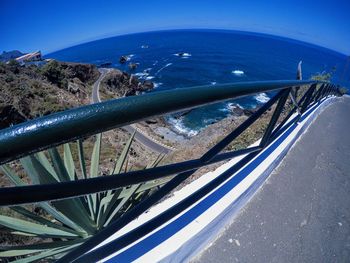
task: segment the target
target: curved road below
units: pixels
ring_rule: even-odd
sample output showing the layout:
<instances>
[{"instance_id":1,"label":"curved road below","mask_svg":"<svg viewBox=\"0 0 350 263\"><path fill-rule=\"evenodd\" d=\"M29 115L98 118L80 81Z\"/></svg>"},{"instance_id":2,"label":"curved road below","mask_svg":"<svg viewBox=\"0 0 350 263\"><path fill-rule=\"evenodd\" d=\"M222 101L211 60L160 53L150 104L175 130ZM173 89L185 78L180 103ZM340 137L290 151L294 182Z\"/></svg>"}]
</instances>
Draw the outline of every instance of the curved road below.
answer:
<instances>
[{"instance_id":1,"label":"curved road below","mask_svg":"<svg viewBox=\"0 0 350 263\"><path fill-rule=\"evenodd\" d=\"M164 154L169 154L172 150L171 148L161 144L158 142L141 133L137 130L131 125L129 125L122 127L122 128L132 134L133 133L135 132L135 139L139 142L147 147L153 151ZM99 70L101 74L97 81L94 83L92 92L91 103L97 103L101 102L101 100L99 94L100 83L106 75L107 73L111 71L111 69L101 68Z\"/></svg>"}]
</instances>

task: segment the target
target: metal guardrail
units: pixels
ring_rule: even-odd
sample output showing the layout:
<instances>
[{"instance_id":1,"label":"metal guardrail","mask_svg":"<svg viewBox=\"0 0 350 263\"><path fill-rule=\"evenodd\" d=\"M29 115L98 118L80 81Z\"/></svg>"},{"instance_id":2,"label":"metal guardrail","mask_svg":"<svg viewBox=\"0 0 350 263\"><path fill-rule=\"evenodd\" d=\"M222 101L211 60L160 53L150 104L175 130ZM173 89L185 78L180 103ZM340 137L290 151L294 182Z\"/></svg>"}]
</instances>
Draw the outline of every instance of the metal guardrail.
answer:
<instances>
[{"instance_id":1,"label":"metal guardrail","mask_svg":"<svg viewBox=\"0 0 350 263\"><path fill-rule=\"evenodd\" d=\"M312 105L331 94L339 94L336 86L329 83L313 81L296 81L283 80L279 81L249 82L210 86L178 89L109 101L82 107L54 114L23 123L0 131L0 165L32 153L38 152L63 143L135 122L154 116L235 98L251 95L262 92L276 91L275 95L244 122L208 151L201 158L144 170L124 173L112 176L105 176L53 184L12 187L7 187L0 189L0 206L7 206L69 198L117 188L173 175L172 179L159 189L127 212L108 226L90 238L84 243L61 258L58 262L91 262L106 256L118 249L126 246L154 229L191 205L227 179L227 173L214 178L211 182L165 212L145 224L107 244L100 249L90 250L143 213L159 201L193 174L198 168L237 156L246 155L236 164L230 168L231 174L240 169L296 121ZM219 153L275 104L276 106L270 121L258 146L224 153ZM287 116L277 125L279 118L289 96L291 96L294 106ZM309 88L300 100L296 102L296 95L301 86ZM286 123L295 112L300 113L291 121Z\"/></svg>"},{"instance_id":2,"label":"metal guardrail","mask_svg":"<svg viewBox=\"0 0 350 263\"><path fill-rule=\"evenodd\" d=\"M174 112L207 104L258 93L277 90L287 87L293 87L314 83L311 81L267 81L263 82L251 82L217 85L214 89L212 85L197 87L176 89L137 96L128 97L85 106L50 115L20 124L0 131L0 164L13 160L25 155L36 152L70 141L129 124L162 114Z\"/></svg>"}]
</instances>

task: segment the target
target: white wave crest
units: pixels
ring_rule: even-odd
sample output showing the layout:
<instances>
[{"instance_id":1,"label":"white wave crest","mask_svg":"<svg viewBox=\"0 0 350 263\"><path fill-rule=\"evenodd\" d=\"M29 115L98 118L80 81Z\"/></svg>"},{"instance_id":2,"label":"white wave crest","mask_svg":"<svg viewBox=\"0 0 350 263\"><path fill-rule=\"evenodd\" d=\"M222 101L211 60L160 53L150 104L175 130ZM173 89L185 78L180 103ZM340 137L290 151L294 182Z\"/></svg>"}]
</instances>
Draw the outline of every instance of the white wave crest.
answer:
<instances>
[{"instance_id":1,"label":"white wave crest","mask_svg":"<svg viewBox=\"0 0 350 263\"><path fill-rule=\"evenodd\" d=\"M168 67L172 65L172 63L167 63L167 64L158 70L155 74L155 76L161 72L163 70Z\"/></svg>"},{"instance_id":2,"label":"white wave crest","mask_svg":"<svg viewBox=\"0 0 350 263\"><path fill-rule=\"evenodd\" d=\"M137 72L139 73L134 73L133 75L138 77L140 79L146 79L147 78L149 74L144 72Z\"/></svg>"},{"instance_id":3,"label":"white wave crest","mask_svg":"<svg viewBox=\"0 0 350 263\"><path fill-rule=\"evenodd\" d=\"M154 82L153 85L154 83L154 88L158 88L160 86L164 84L160 82L159 83L155 82Z\"/></svg>"},{"instance_id":4,"label":"white wave crest","mask_svg":"<svg viewBox=\"0 0 350 263\"><path fill-rule=\"evenodd\" d=\"M210 119L206 119L202 122L204 122L204 124L209 125L213 124L217 122L217 119L213 118L208 118Z\"/></svg>"},{"instance_id":5,"label":"white wave crest","mask_svg":"<svg viewBox=\"0 0 350 263\"><path fill-rule=\"evenodd\" d=\"M236 70L238 69L234 70L233 69L232 74L235 74L236 76L240 76L244 75L244 71L240 70Z\"/></svg>"},{"instance_id":6,"label":"white wave crest","mask_svg":"<svg viewBox=\"0 0 350 263\"><path fill-rule=\"evenodd\" d=\"M258 95L254 96L254 98L257 102L262 103L267 103L265 102L269 101L270 98L268 97L266 93L259 93Z\"/></svg>"},{"instance_id":7,"label":"white wave crest","mask_svg":"<svg viewBox=\"0 0 350 263\"><path fill-rule=\"evenodd\" d=\"M179 57L186 58L193 56L189 53L183 52L178 52L180 53L175 53L174 55Z\"/></svg>"},{"instance_id":8,"label":"white wave crest","mask_svg":"<svg viewBox=\"0 0 350 263\"><path fill-rule=\"evenodd\" d=\"M149 80L154 78L154 76L150 76L150 70L151 72L152 68L145 68L147 69L143 70L143 72L134 73L133 75L138 77L140 79L144 79Z\"/></svg>"},{"instance_id":9,"label":"white wave crest","mask_svg":"<svg viewBox=\"0 0 350 263\"><path fill-rule=\"evenodd\" d=\"M228 109L232 110L233 109L239 107L237 108L244 109L240 104L236 103L228 103L227 105Z\"/></svg>"},{"instance_id":10,"label":"white wave crest","mask_svg":"<svg viewBox=\"0 0 350 263\"><path fill-rule=\"evenodd\" d=\"M126 61L130 61L132 57L136 56L134 54L130 54L125 56L126 60Z\"/></svg>"},{"instance_id":11,"label":"white wave crest","mask_svg":"<svg viewBox=\"0 0 350 263\"><path fill-rule=\"evenodd\" d=\"M210 83L212 84L210 85L216 85L218 83L214 81Z\"/></svg>"},{"instance_id":12,"label":"white wave crest","mask_svg":"<svg viewBox=\"0 0 350 263\"><path fill-rule=\"evenodd\" d=\"M198 134L198 131L197 131L190 129L183 124L183 122L182 118L178 118L170 117L169 116L168 121L175 129L177 131L181 134L182 134L186 135L190 137L194 136Z\"/></svg>"},{"instance_id":13,"label":"white wave crest","mask_svg":"<svg viewBox=\"0 0 350 263\"><path fill-rule=\"evenodd\" d=\"M230 112L230 108L228 106L226 107L220 108L219 111L226 113Z\"/></svg>"}]
</instances>

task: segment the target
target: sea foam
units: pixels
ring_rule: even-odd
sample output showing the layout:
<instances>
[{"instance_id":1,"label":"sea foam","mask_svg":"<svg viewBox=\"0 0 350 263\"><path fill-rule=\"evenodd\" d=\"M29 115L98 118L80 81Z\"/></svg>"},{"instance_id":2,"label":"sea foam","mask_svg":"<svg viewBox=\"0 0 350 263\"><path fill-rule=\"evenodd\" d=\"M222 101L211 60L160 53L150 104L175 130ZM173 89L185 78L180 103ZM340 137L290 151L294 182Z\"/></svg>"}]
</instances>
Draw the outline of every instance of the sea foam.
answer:
<instances>
[{"instance_id":1,"label":"sea foam","mask_svg":"<svg viewBox=\"0 0 350 263\"><path fill-rule=\"evenodd\" d=\"M134 54L130 54L125 56L126 60L126 61L130 61L132 57L136 56Z\"/></svg>"},{"instance_id":2,"label":"sea foam","mask_svg":"<svg viewBox=\"0 0 350 263\"><path fill-rule=\"evenodd\" d=\"M240 70L233 70L232 73L233 74L237 76L241 76L244 75L244 71Z\"/></svg>"},{"instance_id":3,"label":"sea foam","mask_svg":"<svg viewBox=\"0 0 350 263\"><path fill-rule=\"evenodd\" d=\"M257 102L262 103L267 103L265 102L269 101L270 98L268 97L266 93L259 93L258 95L254 96L254 98Z\"/></svg>"},{"instance_id":4,"label":"sea foam","mask_svg":"<svg viewBox=\"0 0 350 263\"><path fill-rule=\"evenodd\" d=\"M154 78L154 76L150 76L150 71L151 73L152 68L147 68L143 70L143 72L134 73L133 75L138 77L140 79L150 80Z\"/></svg>"},{"instance_id":5,"label":"sea foam","mask_svg":"<svg viewBox=\"0 0 350 263\"><path fill-rule=\"evenodd\" d=\"M172 65L172 63L167 63L167 64L158 70L155 74L155 76L161 72L163 70L168 67Z\"/></svg>"},{"instance_id":6,"label":"sea foam","mask_svg":"<svg viewBox=\"0 0 350 263\"><path fill-rule=\"evenodd\" d=\"M139 73L134 73L133 75L138 77L140 79L146 79L149 75L149 73L141 72L137 72Z\"/></svg>"},{"instance_id":7,"label":"sea foam","mask_svg":"<svg viewBox=\"0 0 350 263\"><path fill-rule=\"evenodd\" d=\"M189 53L183 52L184 53L181 52L179 53L175 53L174 55L179 57L186 58L193 56Z\"/></svg>"},{"instance_id":8,"label":"sea foam","mask_svg":"<svg viewBox=\"0 0 350 263\"><path fill-rule=\"evenodd\" d=\"M237 108L244 109L244 107L243 107L239 104L238 103L230 102L231 103L227 103L226 106L226 111L230 111L230 113L233 109Z\"/></svg>"},{"instance_id":9,"label":"sea foam","mask_svg":"<svg viewBox=\"0 0 350 263\"><path fill-rule=\"evenodd\" d=\"M160 86L164 84L160 82L153 82L154 86L154 88L158 88Z\"/></svg>"},{"instance_id":10,"label":"sea foam","mask_svg":"<svg viewBox=\"0 0 350 263\"><path fill-rule=\"evenodd\" d=\"M168 121L175 129L175 130L181 134L191 137L197 135L198 133L198 131L193 130L189 128L184 125L183 120L182 118L178 118L170 117L169 116Z\"/></svg>"}]
</instances>

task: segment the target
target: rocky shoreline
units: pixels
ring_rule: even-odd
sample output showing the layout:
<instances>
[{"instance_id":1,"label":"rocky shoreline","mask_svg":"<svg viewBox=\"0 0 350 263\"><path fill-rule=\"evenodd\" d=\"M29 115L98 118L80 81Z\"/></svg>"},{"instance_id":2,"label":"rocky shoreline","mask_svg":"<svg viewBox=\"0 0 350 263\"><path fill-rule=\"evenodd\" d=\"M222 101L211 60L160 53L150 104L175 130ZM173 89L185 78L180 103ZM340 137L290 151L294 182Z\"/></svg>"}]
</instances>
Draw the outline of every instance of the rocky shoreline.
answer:
<instances>
[{"instance_id":1,"label":"rocky shoreline","mask_svg":"<svg viewBox=\"0 0 350 263\"><path fill-rule=\"evenodd\" d=\"M0 100L0 128L4 128L38 116L90 103L91 85L99 78L100 74L96 66L88 64L60 62L52 60L41 68L36 66L22 67L16 64L7 65L3 63L0 66L0 83L6 88L4 94ZM226 132L225 127L230 127L251 115L256 109L248 110L237 107L232 107L230 116L205 128L194 136L188 136L179 132L172 124L168 122L165 116L155 117L135 124L136 127L149 137L164 144L179 150L175 152L186 152L187 148L199 154L190 155L195 157L201 153L201 149L207 149L209 144L215 141ZM154 88L154 84L148 80L141 81L134 75L112 68L101 82L100 93L102 100L138 95L150 91ZM177 113L175 118L181 118L190 111ZM175 157L182 154L172 154L174 161L183 159ZM117 142L110 137L112 144L116 146ZM145 147L137 146L140 151L145 151ZM119 134L115 137L126 139Z\"/></svg>"},{"instance_id":2,"label":"rocky shoreline","mask_svg":"<svg viewBox=\"0 0 350 263\"><path fill-rule=\"evenodd\" d=\"M23 67L15 63L9 64L2 63L0 66L0 83L4 88L3 95L0 100L0 128L4 128L24 121L29 119L89 103L91 92L91 86L98 78L100 74L96 66L88 64L61 62L53 60L41 67L33 65ZM216 137L215 132L206 132L209 130L217 130L218 135L222 132L218 129L213 127L225 125L225 120L210 125L204 129L195 136L191 137L177 131L175 127L167 121L165 116L151 118L134 125L148 136L169 146L179 149L192 144L191 142L210 134ZM112 69L107 74L101 83L100 92L102 100L105 100L137 95L150 91L154 88L154 84L148 80L144 80L140 81L136 76L121 71L117 69ZM250 116L254 110L247 110L237 107L233 107L230 116L225 119L232 120L246 116ZM181 118L190 111L177 113L175 118Z\"/></svg>"},{"instance_id":3,"label":"rocky shoreline","mask_svg":"<svg viewBox=\"0 0 350 263\"><path fill-rule=\"evenodd\" d=\"M157 138L164 141L163 142L167 145L177 148L181 148L184 146L191 144L191 141L197 141L197 138L203 138L208 130L214 130L208 134L213 134L215 130L219 133L222 131L217 127L225 126L228 122L232 122L235 120L239 120L243 117L246 118L252 115L258 108L250 109L243 109L239 107L232 107L230 115L222 120L213 123L204 128L195 135L194 136L190 136L180 132L170 123L167 121L165 116L156 117L136 124L138 128L142 130L151 137ZM177 118L182 118L184 114L179 113Z\"/></svg>"}]
</instances>

